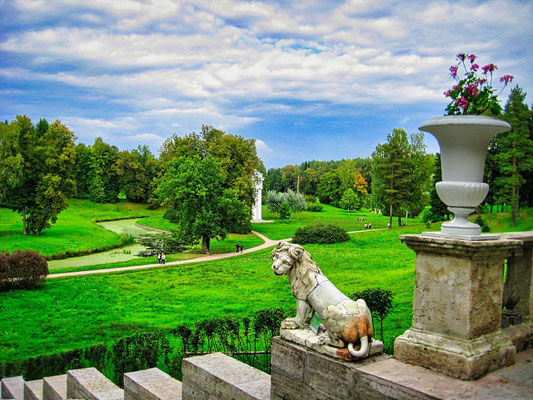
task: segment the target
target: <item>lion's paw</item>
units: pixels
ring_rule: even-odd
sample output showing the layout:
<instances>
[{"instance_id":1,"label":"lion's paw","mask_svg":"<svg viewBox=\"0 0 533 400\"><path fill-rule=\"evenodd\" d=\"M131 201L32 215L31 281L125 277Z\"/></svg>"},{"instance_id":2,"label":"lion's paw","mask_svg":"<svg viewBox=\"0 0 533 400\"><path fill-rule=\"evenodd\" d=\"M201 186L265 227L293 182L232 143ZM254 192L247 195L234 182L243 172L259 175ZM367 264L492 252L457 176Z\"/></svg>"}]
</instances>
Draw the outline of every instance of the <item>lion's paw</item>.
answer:
<instances>
[{"instance_id":1,"label":"lion's paw","mask_svg":"<svg viewBox=\"0 0 533 400\"><path fill-rule=\"evenodd\" d=\"M285 329L290 330L298 329L300 328L297 323L296 323L294 318L288 318L281 322L281 329Z\"/></svg>"}]
</instances>

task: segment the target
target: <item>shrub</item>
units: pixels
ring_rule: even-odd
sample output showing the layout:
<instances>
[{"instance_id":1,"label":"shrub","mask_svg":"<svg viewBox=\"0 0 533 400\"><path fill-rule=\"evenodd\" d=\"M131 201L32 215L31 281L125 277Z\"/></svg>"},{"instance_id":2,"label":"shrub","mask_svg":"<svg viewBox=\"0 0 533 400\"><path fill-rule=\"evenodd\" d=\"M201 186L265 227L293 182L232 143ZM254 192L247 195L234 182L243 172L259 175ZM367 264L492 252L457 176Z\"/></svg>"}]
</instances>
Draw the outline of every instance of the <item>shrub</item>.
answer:
<instances>
[{"instance_id":1,"label":"shrub","mask_svg":"<svg viewBox=\"0 0 533 400\"><path fill-rule=\"evenodd\" d=\"M167 219L171 222L173 223L177 223L178 221L178 217L177 212L174 208L170 208L164 213L163 218Z\"/></svg>"},{"instance_id":2,"label":"shrub","mask_svg":"<svg viewBox=\"0 0 533 400\"><path fill-rule=\"evenodd\" d=\"M489 225L486 224L482 226L481 231L484 232L490 232L490 228L491 229Z\"/></svg>"},{"instance_id":3,"label":"shrub","mask_svg":"<svg viewBox=\"0 0 533 400\"><path fill-rule=\"evenodd\" d=\"M349 296L352 300L362 299L366 302L374 317L378 318L380 325L381 340L383 341L383 321L386 316L388 316L393 307L392 300L394 296L392 291L378 288L372 288L360 292L356 292Z\"/></svg>"},{"instance_id":4,"label":"shrub","mask_svg":"<svg viewBox=\"0 0 533 400\"><path fill-rule=\"evenodd\" d=\"M323 208L323 207L321 204L317 203L308 203L307 206L307 211L314 212L321 212Z\"/></svg>"},{"instance_id":5,"label":"shrub","mask_svg":"<svg viewBox=\"0 0 533 400\"><path fill-rule=\"evenodd\" d=\"M279 209L279 213L280 219L289 219L291 216L291 208L289 204L290 203L285 202L283 203L282 203Z\"/></svg>"},{"instance_id":6,"label":"shrub","mask_svg":"<svg viewBox=\"0 0 533 400\"><path fill-rule=\"evenodd\" d=\"M312 225L297 229L294 235L293 240L294 243L303 244L331 244L341 242L345 242L349 240L349 237L345 230L344 230L338 226L329 224L331 225Z\"/></svg>"},{"instance_id":7,"label":"shrub","mask_svg":"<svg viewBox=\"0 0 533 400\"><path fill-rule=\"evenodd\" d=\"M9 257L7 253L0 253L0 290L4 290L4 289L9 287L11 282L9 263Z\"/></svg>"},{"instance_id":8,"label":"shrub","mask_svg":"<svg viewBox=\"0 0 533 400\"><path fill-rule=\"evenodd\" d=\"M8 281L11 281L11 286L27 289L33 289L43 282L49 271L46 259L35 251L27 250L23 251L15 251L8 256L9 269L8 276L9 274Z\"/></svg>"},{"instance_id":9,"label":"shrub","mask_svg":"<svg viewBox=\"0 0 533 400\"><path fill-rule=\"evenodd\" d=\"M317 197L314 195L306 195L305 198L308 203L316 203L317 201Z\"/></svg>"}]
</instances>

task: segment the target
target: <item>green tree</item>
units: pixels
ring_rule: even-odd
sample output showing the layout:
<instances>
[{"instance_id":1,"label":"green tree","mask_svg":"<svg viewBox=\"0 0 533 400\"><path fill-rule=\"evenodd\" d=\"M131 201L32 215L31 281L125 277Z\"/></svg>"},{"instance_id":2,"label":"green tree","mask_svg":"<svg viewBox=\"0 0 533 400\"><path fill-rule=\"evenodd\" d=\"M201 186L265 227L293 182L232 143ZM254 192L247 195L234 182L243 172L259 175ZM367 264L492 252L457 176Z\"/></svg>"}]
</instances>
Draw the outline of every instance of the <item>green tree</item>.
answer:
<instances>
[{"instance_id":1,"label":"green tree","mask_svg":"<svg viewBox=\"0 0 533 400\"><path fill-rule=\"evenodd\" d=\"M210 242L213 238L221 239L225 238L232 224L240 224L249 223L250 217L250 212L246 204L239 199L235 190L222 187L226 177L219 162L209 155L204 158L196 155L181 158L168 162L165 173L161 180L157 192L161 202L172 206L177 212L178 231L181 239L186 243L193 244L202 239L202 252L205 254L209 252Z\"/></svg>"},{"instance_id":2,"label":"green tree","mask_svg":"<svg viewBox=\"0 0 533 400\"><path fill-rule=\"evenodd\" d=\"M359 198L351 187L344 192L343 196L340 201L340 207L349 211L359 209L361 204L361 203Z\"/></svg>"},{"instance_id":3,"label":"green tree","mask_svg":"<svg viewBox=\"0 0 533 400\"><path fill-rule=\"evenodd\" d=\"M530 132L529 130L532 117L532 113L525 101L526 94L519 86L512 89L504 110L504 119L511 124L512 128L509 132L499 134L497 138L499 151L496 157L501 174L502 186L506 187L511 206L511 224L515 227L516 219L519 213L520 197L520 187L525 181L523 173L533 170L533 142L530 138Z\"/></svg>"},{"instance_id":4,"label":"green tree","mask_svg":"<svg viewBox=\"0 0 533 400\"><path fill-rule=\"evenodd\" d=\"M111 146L103 141L99 136L93 144L92 149L91 168L89 194L92 201L99 203L113 203L117 201L120 190L120 183L117 164L119 157L118 150L115 146Z\"/></svg>"},{"instance_id":5,"label":"green tree","mask_svg":"<svg viewBox=\"0 0 533 400\"><path fill-rule=\"evenodd\" d=\"M3 157L0 166L4 173L0 174L2 202L12 209L22 215L24 235L30 234L38 235L56 221L58 214L68 206L67 199L75 193L75 182L73 178L73 167L75 160L74 134L58 120L50 125L44 120L40 120L37 130L32 124L30 119L25 116L19 116L9 125L0 127L0 153Z\"/></svg>"},{"instance_id":6,"label":"green tree","mask_svg":"<svg viewBox=\"0 0 533 400\"><path fill-rule=\"evenodd\" d=\"M441 160L440 153L436 153L435 160L435 167L433 175L432 184L429 197L429 202L430 208L424 219L428 222L442 221L448 219L449 219L450 213L446 206L439 197L436 188L436 184L442 180L441 164Z\"/></svg>"},{"instance_id":7,"label":"green tree","mask_svg":"<svg viewBox=\"0 0 533 400\"><path fill-rule=\"evenodd\" d=\"M395 210L398 217L398 225L401 225L401 209L408 202L411 188L410 181L413 177L410 171L410 147L406 132L402 129L394 128L393 134L389 134L386 143L378 145L372 156L374 161L373 166L373 192L384 206L384 208L388 208L390 228L392 225L392 220Z\"/></svg>"},{"instance_id":8,"label":"green tree","mask_svg":"<svg viewBox=\"0 0 533 400\"><path fill-rule=\"evenodd\" d=\"M321 203L326 204L331 204L337 206L342 196L342 192L340 190L342 183L336 171L331 171L323 174L319 179L317 190L317 195Z\"/></svg>"},{"instance_id":9,"label":"green tree","mask_svg":"<svg viewBox=\"0 0 533 400\"><path fill-rule=\"evenodd\" d=\"M431 178L434 168L434 157L426 153L425 136L423 132L418 132L411 135L409 150L409 173L410 177L408 181L409 186L407 193L407 200L405 206L406 221L408 215L417 216L422 212L429 201L429 193L431 189Z\"/></svg>"},{"instance_id":10,"label":"green tree","mask_svg":"<svg viewBox=\"0 0 533 400\"><path fill-rule=\"evenodd\" d=\"M117 162L117 173L119 177L121 192L125 194L127 200L134 202L147 202L151 196L153 179L157 176L158 170L158 162L150 151L148 147L145 145L131 151L125 150L120 152Z\"/></svg>"},{"instance_id":11,"label":"green tree","mask_svg":"<svg viewBox=\"0 0 533 400\"><path fill-rule=\"evenodd\" d=\"M82 143L76 144L76 158L74 166L74 175L76 183L77 192L75 197L80 198L87 198L89 195L89 191L91 183L90 177L91 173L92 154L91 147L86 145Z\"/></svg>"}]
</instances>

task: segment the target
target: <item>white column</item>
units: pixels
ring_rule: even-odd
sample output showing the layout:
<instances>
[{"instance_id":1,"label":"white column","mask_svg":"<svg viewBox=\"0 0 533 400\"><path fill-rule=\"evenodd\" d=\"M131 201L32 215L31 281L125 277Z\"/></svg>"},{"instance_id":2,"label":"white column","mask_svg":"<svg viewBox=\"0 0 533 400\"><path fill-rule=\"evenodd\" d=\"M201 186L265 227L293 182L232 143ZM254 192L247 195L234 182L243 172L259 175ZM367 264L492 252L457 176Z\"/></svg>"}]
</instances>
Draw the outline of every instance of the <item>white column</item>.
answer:
<instances>
[{"instance_id":1,"label":"white column","mask_svg":"<svg viewBox=\"0 0 533 400\"><path fill-rule=\"evenodd\" d=\"M252 221L262 221L262 192L264 177L259 171L255 170L252 178L254 183L255 189L255 195L254 204L252 208Z\"/></svg>"}]
</instances>

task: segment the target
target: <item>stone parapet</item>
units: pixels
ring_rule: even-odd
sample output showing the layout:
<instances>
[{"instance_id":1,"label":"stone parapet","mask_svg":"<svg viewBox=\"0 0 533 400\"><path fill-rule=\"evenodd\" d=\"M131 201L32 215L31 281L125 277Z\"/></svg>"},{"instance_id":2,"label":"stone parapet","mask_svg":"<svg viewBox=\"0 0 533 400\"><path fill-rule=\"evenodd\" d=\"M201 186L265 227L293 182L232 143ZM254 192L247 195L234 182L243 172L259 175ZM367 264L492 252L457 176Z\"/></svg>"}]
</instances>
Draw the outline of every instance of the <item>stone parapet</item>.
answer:
<instances>
[{"instance_id":1,"label":"stone parapet","mask_svg":"<svg viewBox=\"0 0 533 400\"><path fill-rule=\"evenodd\" d=\"M157 368L152 368L146 370L124 373L124 400L182 400L182 383Z\"/></svg>"},{"instance_id":2,"label":"stone parapet","mask_svg":"<svg viewBox=\"0 0 533 400\"><path fill-rule=\"evenodd\" d=\"M67 374L43 378L43 400L62 400L67 399Z\"/></svg>"},{"instance_id":3,"label":"stone parapet","mask_svg":"<svg viewBox=\"0 0 533 400\"><path fill-rule=\"evenodd\" d=\"M84 369L70 370L67 375L67 398L72 399L103 400L123 400L124 397L123 390L121 389L113 383L95 368L86 368Z\"/></svg>"},{"instance_id":4,"label":"stone parapet","mask_svg":"<svg viewBox=\"0 0 533 400\"><path fill-rule=\"evenodd\" d=\"M270 379L269 375L222 353L214 353L206 355L184 359L182 365L182 396L184 400L268 400L270 396Z\"/></svg>"},{"instance_id":5,"label":"stone parapet","mask_svg":"<svg viewBox=\"0 0 533 400\"><path fill-rule=\"evenodd\" d=\"M44 380L40 379L39 380L29 381L24 383L24 400L42 400L43 396L43 381Z\"/></svg>"},{"instance_id":6,"label":"stone parapet","mask_svg":"<svg viewBox=\"0 0 533 400\"><path fill-rule=\"evenodd\" d=\"M1 382L1 397L4 399L10 399L23 400L24 396L24 381L22 376L17 376L15 377L3 378Z\"/></svg>"}]
</instances>

